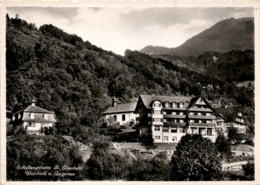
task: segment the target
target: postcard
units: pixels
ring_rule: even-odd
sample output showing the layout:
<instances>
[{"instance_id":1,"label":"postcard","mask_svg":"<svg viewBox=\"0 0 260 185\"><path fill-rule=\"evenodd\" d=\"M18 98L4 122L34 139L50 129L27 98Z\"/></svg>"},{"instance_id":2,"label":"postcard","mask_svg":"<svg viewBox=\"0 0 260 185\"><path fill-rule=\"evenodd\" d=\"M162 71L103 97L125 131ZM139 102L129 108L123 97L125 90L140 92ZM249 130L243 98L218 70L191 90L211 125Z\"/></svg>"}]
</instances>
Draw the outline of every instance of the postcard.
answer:
<instances>
[{"instance_id":1,"label":"postcard","mask_svg":"<svg viewBox=\"0 0 260 185\"><path fill-rule=\"evenodd\" d=\"M259 170L257 166L257 115L257 85L259 61L259 1L250 1L242 3L216 4L204 1L190 3L149 1L141 2L122 1L108 2L74 2L58 3L53 1L23 2L2 2L1 13L1 150L1 180L2 184L44 183L142 183L146 182L175 183L234 183L259 184Z\"/></svg>"}]
</instances>

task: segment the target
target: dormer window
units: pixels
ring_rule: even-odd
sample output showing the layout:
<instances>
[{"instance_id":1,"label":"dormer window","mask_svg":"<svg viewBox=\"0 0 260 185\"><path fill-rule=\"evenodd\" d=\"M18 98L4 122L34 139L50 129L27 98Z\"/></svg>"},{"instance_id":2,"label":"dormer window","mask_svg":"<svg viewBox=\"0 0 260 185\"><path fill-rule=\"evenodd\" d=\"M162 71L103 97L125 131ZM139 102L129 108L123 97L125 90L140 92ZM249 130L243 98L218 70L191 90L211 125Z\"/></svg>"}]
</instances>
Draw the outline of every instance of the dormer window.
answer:
<instances>
[{"instance_id":1,"label":"dormer window","mask_svg":"<svg viewBox=\"0 0 260 185\"><path fill-rule=\"evenodd\" d=\"M180 103L179 104L179 108L183 108L183 106L184 106L182 102Z\"/></svg>"},{"instance_id":2,"label":"dormer window","mask_svg":"<svg viewBox=\"0 0 260 185\"><path fill-rule=\"evenodd\" d=\"M174 101L172 104L172 108L176 108L176 103Z\"/></svg>"},{"instance_id":3,"label":"dormer window","mask_svg":"<svg viewBox=\"0 0 260 185\"><path fill-rule=\"evenodd\" d=\"M153 107L161 107L161 103L158 101L157 101L153 103Z\"/></svg>"},{"instance_id":4,"label":"dormer window","mask_svg":"<svg viewBox=\"0 0 260 185\"><path fill-rule=\"evenodd\" d=\"M169 103L167 102L166 101L164 105L166 109L167 108L169 107Z\"/></svg>"}]
</instances>

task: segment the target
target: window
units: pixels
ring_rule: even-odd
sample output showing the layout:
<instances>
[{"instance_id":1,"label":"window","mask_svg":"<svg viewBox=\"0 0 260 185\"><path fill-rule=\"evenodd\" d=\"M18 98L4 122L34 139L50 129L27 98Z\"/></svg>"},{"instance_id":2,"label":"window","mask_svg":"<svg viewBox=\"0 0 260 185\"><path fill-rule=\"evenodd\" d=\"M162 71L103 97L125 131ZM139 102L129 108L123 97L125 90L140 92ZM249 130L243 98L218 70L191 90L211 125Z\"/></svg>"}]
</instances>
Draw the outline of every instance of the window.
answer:
<instances>
[{"instance_id":1,"label":"window","mask_svg":"<svg viewBox=\"0 0 260 185\"><path fill-rule=\"evenodd\" d=\"M183 108L184 103L183 105L183 103L179 103L179 108Z\"/></svg>"},{"instance_id":2,"label":"window","mask_svg":"<svg viewBox=\"0 0 260 185\"><path fill-rule=\"evenodd\" d=\"M194 115L194 112L190 112L190 115Z\"/></svg>"},{"instance_id":3,"label":"window","mask_svg":"<svg viewBox=\"0 0 260 185\"><path fill-rule=\"evenodd\" d=\"M207 121L206 120L202 120L202 123L206 123Z\"/></svg>"},{"instance_id":4,"label":"window","mask_svg":"<svg viewBox=\"0 0 260 185\"><path fill-rule=\"evenodd\" d=\"M183 123L185 121L182 119L180 119L180 123Z\"/></svg>"},{"instance_id":5,"label":"window","mask_svg":"<svg viewBox=\"0 0 260 185\"><path fill-rule=\"evenodd\" d=\"M183 115L183 112L180 112L180 115Z\"/></svg>"},{"instance_id":6,"label":"window","mask_svg":"<svg viewBox=\"0 0 260 185\"><path fill-rule=\"evenodd\" d=\"M163 128L163 132L169 132L169 128L165 127Z\"/></svg>"},{"instance_id":7,"label":"window","mask_svg":"<svg viewBox=\"0 0 260 185\"><path fill-rule=\"evenodd\" d=\"M183 128L179 128L179 132L181 133L185 133L185 129Z\"/></svg>"},{"instance_id":8,"label":"window","mask_svg":"<svg viewBox=\"0 0 260 185\"><path fill-rule=\"evenodd\" d=\"M171 127L171 133L177 133L177 127L173 127L172 129Z\"/></svg>"},{"instance_id":9,"label":"window","mask_svg":"<svg viewBox=\"0 0 260 185\"><path fill-rule=\"evenodd\" d=\"M191 133L193 134L197 134L197 127L191 127Z\"/></svg>"},{"instance_id":10,"label":"window","mask_svg":"<svg viewBox=\"0 0 260 185\"><path fill-rule=\"evenodd\" d=\"M34 119L35 118L34 113L31 113L30 116L31 119Z\"/></svg>"},{"instance_id":11,"label":"window","mask_svg":"<svg viewBox=\"0 0 260 185\"><path fill-rule=\"evenodd\" d=\"M29 121L28 126L33 127L35 127L35 123L30 122Z\"/></svg>"},{"instance_id":12,"label":"window","mask_svg":"<svg viewBox=\"0 0 260 185\"><path fill-rule=\"evenodd\" d=\"M176 103L173 102L172 105L173 108L176 108Z\"/></svg>"},{"instance_id":13,"label":"window","mask_svg":"<svg viewBox=\"0 0 260 185\"><path fill-rule=\"evenodd\" d=\"M48 120L48 114L44 114L43 116L45 120Z\"/></svg>"},{"instance_id":14,"label":"window","mask_svg":"<svg viewBox=\"0 0 260 185\"><path fill-rule=\"evenodd\" d=\"M114 117L114 121L117 121L117 116L116 115L112 116Z\"/></svg>"},{"instance_id":15,"label":"window","mask_svg":"<svg viewBox=\"0 0 260 185\"><path fill-rule=\"evenodd\" d=\"M165 141L168 141L168 136L165 136L163 137Z\"/></svg>"},{"instance_id":16,"label":"window","mask_svg":"<svg viewBox=\"0 0 260 185\"><path fill-rule=\"evenodd\" d=\"M123 114L122 117L122 121L125 121L125 114Z\"/></svg>"},{"instance_id":17,"label":"window","mask_svg":"<svg viewBox=\"0 0 260 185\"><path fill-rule=\"evenodd\" d=\"M167 102L165 102L165 107L168 108L169 107L169 103Z\"/></svg>"},{"instance_id":18,"label":"window","mask_svg":"<svg viewBox=\"0 0 260 185\"><path fill-rule=\"evenodd\" d=\"M202 113L203 116L206 116L206 113Z\"/></svg>"},{"instance_id":19,"label":"window","mask_svg":"<svg viewBox=\"0 0 260 185\"><path fill-rule=\"evenodd\" d=\"M155 136L155 139L160 139L160 136Z\"/></svg>"},{"instance_id":20,"label":"window","mask_svg":"<svg viewBox=\"0 0 260 185\"><path fill-rule=\"evenodd\" d=\"M160 126L155 126L154 129L156 131L160 131Z\"/></svg>"},{"instance_id":21,"label":"window","mask_svg":"<svg viewBox=\"0 0 260 185\"><path fill-rule=\"evenodd\" d=\"M176 115L176 112L172 112L172 115Z\"/></svg>"},{"instance_id":22,"label":"window","mask_svg":"<svg viewBox=\"0 0 260 185\"><path fill-rule=\"evenodd\" d=\"M172 137L172 141L177 141L177 137L173 136L175 137Z\"/></svg>"},{"instance_id":23,"label":"window","mask_svg":"<svg viewBox=\"0 0 260 185\"><path fill-rule=\"evenodd\" d=\"M212 135L212 133L213 129L211 128L207 128L207 135Z\"/></svg>"}]
</instances>

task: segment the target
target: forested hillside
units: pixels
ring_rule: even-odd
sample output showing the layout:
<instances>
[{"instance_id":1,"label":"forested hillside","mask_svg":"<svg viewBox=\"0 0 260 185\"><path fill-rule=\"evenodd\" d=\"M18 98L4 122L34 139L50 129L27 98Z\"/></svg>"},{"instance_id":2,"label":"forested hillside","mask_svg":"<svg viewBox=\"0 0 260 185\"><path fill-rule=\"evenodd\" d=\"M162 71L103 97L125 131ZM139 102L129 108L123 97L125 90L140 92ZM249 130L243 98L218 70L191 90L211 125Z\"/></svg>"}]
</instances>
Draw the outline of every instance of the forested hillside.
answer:
<instances>
[{"instance_id":1,"label":"forested hillside","mask_svg":"<svg viewBox=\"0 0 260 185\"><path fill-rule=\"evenodd\" d=\"M254 81L254 50L249 50L241 51L237 50L233 50L225 53L210 52L206 52L198 56L183 57L167 55L154 55L153 57L162 59L170 61L174 64L178 65L180 67L186 68L193 71L197 71L204 74L225 82L231 82L236 83L247 81Z\"/></svg>"},{"instance_id":2,"label":"forested hillside","mask_svg":"<svg viewBox=\"0 0 260 185\"><path fill-rule=\"evenodd\" d=\"M253 89L241 87L241 88L236 87L234 83L221 79L217 79L211 75L203 74L180 67L170 61L158 58L154 58L148 55L135 51L126 50L125 56L120 56L97 47L75 35L71 35L52 25L43 25L39 29L23 20L17 18L13 19L7 18L7 51L6 55L7 79L7 109L16 110L29 104L32 98L35 97L39 106L55 111L59 122L66 123L79 123L90 126L97 125L102 112L110 105L111 101L110 96L114 94L118 97L121 102L128 102L142 94L185 95L195 95L202 94L215 103L220 103L219 106L224 106L225 104L236 105L243 105L244 110L248 107L253 107ZM245 116L252 117L251 111Z\"/></svg>"}]
</instances>

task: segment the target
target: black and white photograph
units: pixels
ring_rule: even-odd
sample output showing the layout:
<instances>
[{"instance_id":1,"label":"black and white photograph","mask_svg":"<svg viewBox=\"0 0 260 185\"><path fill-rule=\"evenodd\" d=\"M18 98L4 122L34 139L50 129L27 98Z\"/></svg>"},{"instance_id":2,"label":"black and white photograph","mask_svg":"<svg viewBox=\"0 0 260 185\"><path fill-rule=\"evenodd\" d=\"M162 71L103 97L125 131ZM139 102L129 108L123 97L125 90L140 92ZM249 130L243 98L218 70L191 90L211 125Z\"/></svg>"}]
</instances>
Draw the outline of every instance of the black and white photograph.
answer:
<instances>
[{"instance_id":1,"label":"black and white photograph","mask_svg":"<svg viewBox=\"0 0 260 185\"><path fill-rule=\"evenodd\" d=\"M120 6L74 6L10 6L5 8L5 59L5 76L6 88L5 99L6 150L6 177L6 181L164 181L235 181L254 182L256 177L255 166L255 11L253 7L230 6L226 7Z\"/></svg>"}]
</instances>

